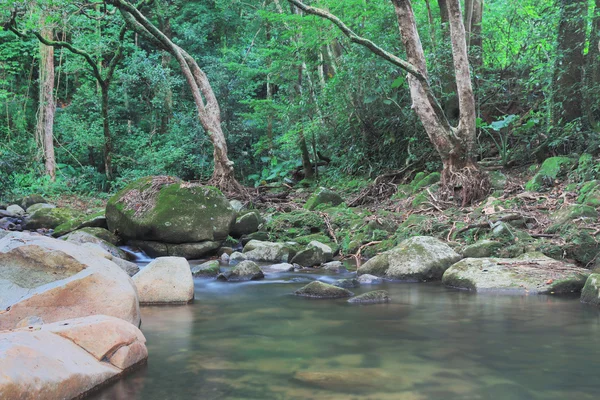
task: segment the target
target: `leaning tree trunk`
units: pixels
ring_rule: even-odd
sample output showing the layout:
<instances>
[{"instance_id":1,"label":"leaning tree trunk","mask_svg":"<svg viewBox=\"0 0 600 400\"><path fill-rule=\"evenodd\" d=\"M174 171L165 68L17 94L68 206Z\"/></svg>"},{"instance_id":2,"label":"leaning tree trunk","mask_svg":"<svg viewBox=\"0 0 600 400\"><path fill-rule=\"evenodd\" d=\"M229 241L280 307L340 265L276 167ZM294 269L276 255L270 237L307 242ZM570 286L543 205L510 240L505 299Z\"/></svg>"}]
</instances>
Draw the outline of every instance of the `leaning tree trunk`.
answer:
<instances>
[{"instance_id":1,"label":"leaning tree trunk","mask_svg":"<svg viewBox=\"0 0 600 400\"><path fill-rule=\"evenodd\" d=\"M459 119L457 128L450 126L445 116L439 115L427 92L424 82L411 75L408 79L414 108L422 123L430 139L441 158L443 165L441 184L443 197L457 199L463 206L485 195L489 189L489 181L486 174L479 169L474 159L474 149L476 130L476 116L475 103L470 74L465 32L458 0L447 0L447 6L452 55L459 107ZM415 66L423 76L427 77L426 61L419 36L410 0L392 0L395 8L402 39L407 55L409 63Z\"/></svg>"},{"instance_id":2,"label":"leaning tree trunk","mask_svg":"<svg viewBox=\"0 0 600 400\"><path fill-rule=\"evenodd\" d=\"M561 12L558 34L558 55L555 67L554 80L556 89L554 99L554 123L562 125L583 116L582 103L582 91L583 71L585 62L583 53L586 41L586 23L588 4L588 0L560 0Z\"/></svg>"},{"instance_id":3,"label":"leaning tree trunk","mask_svg":"<svg viewBox=\"0 0 600 400\"><path fill-rule=\"evenodd\" d=\"M38 117L36 131L36 136L38 143L44 154L45 172L54 182L56 178L56 165L53 138L53 127L55 111L54 88L55 71L54 66L54 48L40 43L39 85L39 102ZM50 40L52 39L52 29L44 24L41 30L41 35Z\"/></svg>"},{"instance_id":4,"label":"leaning tree trunk","mask_svg":"<svg viewBox=\"0 0 600 400\"><path fill-rule=\"evenodd\" d=\"M153 24L134 6L126 0L107 0L108 3L117 7L125 19L137 32L142 34L160 48L170 53L178 62L190 89L195 103L199 120L209 137L213 145L214 171L210 183L229 193L244 194L244 190L234 177L233 162L228 158L226 141L221 126L220 108L207 76L198 65L194 58L178 46Z\"/></svg>"}]
</instances>

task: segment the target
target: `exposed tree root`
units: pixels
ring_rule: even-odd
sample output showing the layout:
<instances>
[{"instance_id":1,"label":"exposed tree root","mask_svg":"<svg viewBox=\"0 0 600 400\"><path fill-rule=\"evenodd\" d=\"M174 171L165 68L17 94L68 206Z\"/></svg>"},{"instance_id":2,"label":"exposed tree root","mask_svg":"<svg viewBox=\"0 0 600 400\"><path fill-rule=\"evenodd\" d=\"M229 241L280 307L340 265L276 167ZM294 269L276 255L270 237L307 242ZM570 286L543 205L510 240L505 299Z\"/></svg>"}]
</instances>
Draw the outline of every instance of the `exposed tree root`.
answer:
<instances>
[{"instance_id":1,"label":"exposed tree root","mask_svg":"<svg viewBox=\"0 0 600 400\"><path fill-rule=\"evenodd\" d=\"M469 163L464 168L456 169L451 165L446 166L442 172L441 181L441 187L439 193L440 200L445 201L450 201L464 207L484 198L489 194L491 186L487 173L478 168L475 164Z\"/></svg>"}]
</instances>

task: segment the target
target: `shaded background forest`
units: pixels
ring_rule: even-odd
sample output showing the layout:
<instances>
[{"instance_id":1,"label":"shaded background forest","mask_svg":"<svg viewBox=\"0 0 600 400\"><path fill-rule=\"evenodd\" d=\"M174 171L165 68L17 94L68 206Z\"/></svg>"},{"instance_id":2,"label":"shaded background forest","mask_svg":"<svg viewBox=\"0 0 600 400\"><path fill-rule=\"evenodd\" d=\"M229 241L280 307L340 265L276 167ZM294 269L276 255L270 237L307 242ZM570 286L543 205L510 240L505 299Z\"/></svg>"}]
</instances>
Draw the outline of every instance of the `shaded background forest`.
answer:
<instances>
[{"instance_id":1,"label":"shaded background forest","mask_svg":"<svg viewBox=\"0 0 600 400\"><path fill-rule=\"evenodd\" d=\"M351 190L383 173L411 166L415 170L437 171L442 167L412 107L405 73L348 40L327 21L293 12L287 2L222 0L204 1L155 0L144 8L145 15L183 49L190 53L207 74L220 104L223 127L238 180L249 186L302 179L302 150L312 163L328 164L317 177L322 183L344 186ZM40 44L35 37L23 39L5 29L0 31L0 198L35 192L45 194L71 193L92 194L117 188L140 176L169 174L188 180L207 180L212 172L212 145L199 122L192 98L175 60L130 30L120 41L121 16L82 8L78 2L41 2L37 12L47 12L53 39L66 41L88 52L102 69L107 68L118 47L123 45L123 57L116 67L110 90L109 120L113 144L112 155L113 176L107 181L103 152L104 141L99 86L84 59L58 47L54 51L56 113L53 130L58 172L54 183L44 174L43 153L34 135L39 105ZM478 146L480 159L493 158L505 166L527 165L557 154L598 153L600 142L597 125L600 72L598 67L600 10L593 1L556 0L488 1L484 4L480 41L469 47L478 115ZM451 56L447 28L440 12L441 1L415 1L413 5L432 83L448 114L455 105L451 79ZM306 2L328 9L360 34L399 56L404 54L391 2L358 0ZM0 19L7 20L11 11L0 2ZM31 11L26 17L35 22L36 15Z\"/></svg>"}]
</instances>

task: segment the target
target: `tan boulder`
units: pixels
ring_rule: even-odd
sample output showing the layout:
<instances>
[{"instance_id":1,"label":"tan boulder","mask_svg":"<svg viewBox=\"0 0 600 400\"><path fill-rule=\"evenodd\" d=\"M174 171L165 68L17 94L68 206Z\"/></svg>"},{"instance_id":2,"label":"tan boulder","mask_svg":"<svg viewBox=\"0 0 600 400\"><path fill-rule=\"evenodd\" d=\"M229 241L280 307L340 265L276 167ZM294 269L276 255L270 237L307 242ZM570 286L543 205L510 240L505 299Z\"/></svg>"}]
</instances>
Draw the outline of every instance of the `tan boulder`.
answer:
<instances>
[{"instance_id":1,"label":"tan boulder","mask_svg":"<svg viewBox=\"0 0 600 400\"><path fill-rule=\"evenodd\" d=\"M36 325L26 328L0 332L0 399L70 399L82 397L86 393L112 380L145 361L148 355L143 334L137 327L121 319L102 315L97 315L42 325Z\"/></svg>"},{"instance_id":2,"label":"tan boulder","mask_svg":"<svg viewBox=\"0 0 600 400\"><path fill-rule=\"evenodd\" d=\"M189 303L194 297L194 284L190 266L187 260L182 257L159 257L150 263L137 274L133 278L138 290L140 303L145 304L160 304L164 303L179 304Z\"/></svg>"},{"instance_id":3,"label":"tan boulder","mask_svg":"<svg viewBox=\"0 0 600 400\"><path fill-rule=\"evenodd\" d=\"M139 305L135 285L129 276L114 263L81 246L63 241L39 235L20 233L13 233L0 240L0 310L6 310L0 314L0 330L15 328L22 320L40 318L47 323L73 318L101 314L117 317L138 326L140 322Z\"/></svg>"}]
</instances>

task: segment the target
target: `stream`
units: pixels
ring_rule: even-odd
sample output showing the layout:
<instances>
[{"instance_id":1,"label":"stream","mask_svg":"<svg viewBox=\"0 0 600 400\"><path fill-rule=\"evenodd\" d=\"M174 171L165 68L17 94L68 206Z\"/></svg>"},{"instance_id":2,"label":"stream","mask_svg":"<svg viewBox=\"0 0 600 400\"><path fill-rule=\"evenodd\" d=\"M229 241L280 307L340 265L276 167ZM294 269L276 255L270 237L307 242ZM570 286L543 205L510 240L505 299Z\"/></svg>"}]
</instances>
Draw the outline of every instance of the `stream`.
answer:
<instances>
[{"instance_id":1,"label":"stream","mask_svg":"<svg viewBox=\"0 0 600 400\"><path fill-rule=\"evenodd\" d=\"M350 305L344 300L318 300L295 297L291 293L315 278L329 283L354 274L324 275L320 273L285 272L268 274L264 280L241 283L231 283L195 278L195 302L186 306L142 306L142 330L146 337L149 354L148 364L92 396L95 400L234 399L380 399L384 400L521 399L598 399L600 365L595 349L600 348L600 312L597 308L580 304L577 297L483 295L449 289L438 283L389 283L350 290L358 294L377 289L388 290L392 300L390 304L368 305Z\"/></svg>"}]
</instances>

